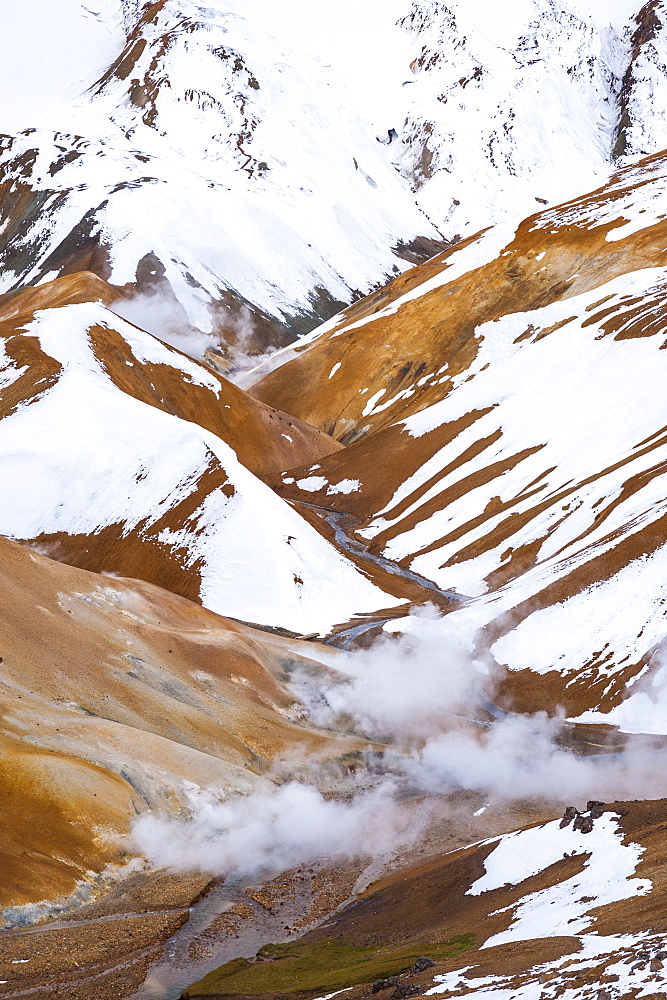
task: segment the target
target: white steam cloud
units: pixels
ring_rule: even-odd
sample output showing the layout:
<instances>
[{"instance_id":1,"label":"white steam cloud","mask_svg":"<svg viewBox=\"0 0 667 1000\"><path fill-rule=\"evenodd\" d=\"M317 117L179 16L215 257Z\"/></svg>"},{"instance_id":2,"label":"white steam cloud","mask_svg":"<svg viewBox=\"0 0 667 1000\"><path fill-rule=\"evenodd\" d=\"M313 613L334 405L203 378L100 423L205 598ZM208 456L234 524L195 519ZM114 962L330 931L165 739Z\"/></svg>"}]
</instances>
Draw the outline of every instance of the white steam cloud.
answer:
<instances>
[{"instance_id":1,"label":"white steam cloud","mask_svg":"<svg viewBox=\"0 0 667 1000\"><path fill-rule=\"evenodd\" d=\"M159 290L148 292L140 292L116 300L110 307L113 312L173 347L195 359L209 363L236 384L243 385L249 373L260 365L268 371L283 360L283 352L273 346L264 353L257 353L256 347L258 332L252 310L242 305L236 312L224 311L219 314L216 322L220 324L220 333L224 340L222 344L213 334L205 333L189 324L184 308L172 296ZM272 363L273 356L279 354L281 358Z\"/></svg>"},{"instance_id":2,"label":"white steam cloud","mask_svg":"<svg viewBox=\"0 0 667 1000\"><path fill-rule=\"evenodd\" d=\"M364 855L375 857L389 855L397 846L414 838L425 822L427 810L398 805L396 801L397 788L392 781L384 781L381 785L350 800L327 799L314 787L293 782L261 793L220 802L211 794L197 790L190 793L191 818L187 821L148 814L135 821L133 835L142 852L157 864L181 869L215 871L231 875L278 871L324 857L334 860L345 860Z\"/></svg>"},{"instance_id":3,"label":"white steam cloud","mask_svg":"<svg viewBox=\"0 0 667 1000\"><path fill-rule=\"evenodd\" d=\"M273 774L277 780L288 778L287 783L246 797L237 796L221 801L210 792L192 791L187 819L171 819L149 814L136 821L133 831L137 847L155 864L228 873L279 870L319 858L336 859L373 855L383 857L420 835L429 816L428 796L441 795L464 789L479 792L487 800L532 798L564 806L594 799L656 798L667 795L667 775L662 752L650 746L640 751L583 756L558 745L567 723L542 713L528 716L502 713L489 702L497 679L485 664L475 660L444 634L444 623L428 608L413 623L411 634L383 640L368 650L322 657L330 668L320 675L305 671L291 675L292 687L302 703L302 720L309 725L352 733L372 741L353 772L338 778L343 798L328 798L317 788L330 786L332 772L313 760L286 762L287 772ZM300 770L305 783L292 780Z\"/></svg>"},{"instance_id":4,"label":"white steam cloud","mask_svg":"<svg viewBox=\"0 0 667 1000\"><path fill-rule=\"evenodd\" d=\"M417 619L418 636L382 637L372 648L329 659L328 664L340 672L336 681L321 685L305 673L294 677L292 686L304 705L310 721L319 727L354 732L371 739L406 745L423 743L426 738L450 728L456 716L479 714L479 693L482 688L491 689L492 678L482 661L473 661L467 651L443 636L440 618L435 608L428 606L412 616Z\"/></svg>"},{"instance_id":5,"label":"white steam cloud","mask_svg":"<svg viewBox=\"0 0 667 1000\"><path fill-rule=\"evenodd\" d=\"M182 308L173 298L158 292L149 293L138 293L130 297L119 298L110 307L113 312L173 347L196 359L201 359L206 349L215 345L215 338L190 326Z\"/></svg>"},{"instance_id":6,"label":"white steam cloud","mask_svg":"<svg viewBox=\"0 0 667 1000\"><path fill-rule=\"evenodd\" d=\"M448 732L428 740L425 745L403 768L403 772L422 792L441 793L460 788L482 792L492 799L511 799L534 798L566 804L574 804L594 798L604 801L631 798L657 798L667 794L667 776L664 772L664 752L654 748L584 757L559 747L555 741L562 729L562 722L540 713L532 716L510 715L494 722L479 738L469 732Z\"/></svg>"},{"instance_id":7,"label":"white steam cloud","mask_svg":"<svg viewBox=\"0 0 667 1000\"><path fill-rule=\"evenodd\" d=\"M250 309L243 305L237 312L226 317L225 327L232 334L229 355L232 367L225 376L241 388L246 388L260 377L272 370L287 359L289 349L270 346L263 352L257 352L258 333L254 317ZM295 352L290 352L290 356Z\"/></svg>"}]
</instances>

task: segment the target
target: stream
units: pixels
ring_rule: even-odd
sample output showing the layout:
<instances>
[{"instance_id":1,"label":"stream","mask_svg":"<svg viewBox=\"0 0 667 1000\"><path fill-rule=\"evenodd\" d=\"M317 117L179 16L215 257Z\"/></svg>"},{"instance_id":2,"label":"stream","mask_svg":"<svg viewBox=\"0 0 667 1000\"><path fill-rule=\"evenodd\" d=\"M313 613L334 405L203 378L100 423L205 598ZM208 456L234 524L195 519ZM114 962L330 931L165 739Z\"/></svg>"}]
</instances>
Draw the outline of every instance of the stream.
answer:
<instances>
[{"instance_id":1,"label":"stream","mask_svg":"<svg viewBox=\"0 0 667 1000\"><path fill-rule=\"evenodd\" d=\"M178 1000L184 988L211 970L236 957L253 957L260 946L268 941L279 943L296 936L287 932L287 925L293 926L308 909L310 902L308 894L281 907L279 913L274 914L254 904L252 920L241 922L238 935L218 936L206 931L241 899L245 904L252 902L248 895L249 881L238 879L219 883L192 907L189 919L166 944L163 956L151 968L145 981L130 1000ZM432 581L383 556L372 554L362 540L351 536L352 520L349 514L302 502L294 502L296 507L303 506L315 511L333 530L336 544L344 551L373 563L386 572L405 580L449 603L462 603L470 599L454 591L442 590ZM384 618L353 625L324 640L324 644L348 651L359 636L374 629L381 629L392 618ZM360 875L356 890L377 876L376 863ZM505 716L504 712L482 698L484 708L496 717Z\"/></svg>"},{"instance_id":2,"label":"stream","mask_svg":"<svg viewBox=\"0 0 667 1000\"><path fill-rule=\"evenodd\" d=\"M269 909L262 905L250 894L263 883L256 878L233 878L218 882L209 892L191 907L189 919L165 944L163 955L151 967L143 985L127 1000L179 1000L184 990L209 972L238 957L252 958L266 942L280 943L299 938L310 928L322 922L322 917L306 922L314 898L308 886L292 896L287 892L279 904ZM350 901L379 875L383 865L376 862L359 866L359 877L351 895L346 902ZM220 933L219 922L226 912L233 914L235 905L248 913L247 917L238 921L237 933ZM303 872L327 868L323 862L304 866Z\"/></svg>"},{"instance_id":3,"label":"stream","mask_svg":"<svg viewBox=\"0 0 667 1000\"><path fill-rule=\"evenodd\" d=\"M347 553L364 558L390 574L410 582L448 602L462 603L471 599L454 591L443 590L431 580L401 566L396 562L383 556L371 553L364 542L350 534L351 520L350 514L311 504L304 501L292 501L297 507L302 506L314 511L333 529L336 544ZM354 640L359 636L372 629L380 628L392 619L380 619L347 628L326 639L325 644L339 648L349 650Z\"/></svg>"}]
</instances>

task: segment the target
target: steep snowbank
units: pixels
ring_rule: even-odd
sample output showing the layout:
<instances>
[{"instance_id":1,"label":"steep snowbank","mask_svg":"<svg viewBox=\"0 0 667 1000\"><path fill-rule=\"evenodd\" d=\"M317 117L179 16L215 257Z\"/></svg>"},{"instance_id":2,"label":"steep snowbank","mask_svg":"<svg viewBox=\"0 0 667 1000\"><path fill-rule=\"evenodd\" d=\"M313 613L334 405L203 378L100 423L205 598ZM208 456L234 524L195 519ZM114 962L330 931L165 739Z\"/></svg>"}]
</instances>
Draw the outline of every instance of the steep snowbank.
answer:
<instances>
[{"instance_id":1,"label":"steep snowbank","mask_svg":"<svg viewBox=\"0 0 667 1000\"><path fill-rule=\"evenodd\" d=\"M409 89L413 103L400 136L403 147L397 162L418 193L418 202L448 235L471 233L488 224L527 216L541 202L556 203L594 186L608 175L617 136L621 85L629 60L631 19L640 6L631 0L602 5L584 0L519 0L503 7L486 0L427 3L415 0L402 25L412 34L418 51L412 65L415 81Z\"/></svg>"}]
</instances>

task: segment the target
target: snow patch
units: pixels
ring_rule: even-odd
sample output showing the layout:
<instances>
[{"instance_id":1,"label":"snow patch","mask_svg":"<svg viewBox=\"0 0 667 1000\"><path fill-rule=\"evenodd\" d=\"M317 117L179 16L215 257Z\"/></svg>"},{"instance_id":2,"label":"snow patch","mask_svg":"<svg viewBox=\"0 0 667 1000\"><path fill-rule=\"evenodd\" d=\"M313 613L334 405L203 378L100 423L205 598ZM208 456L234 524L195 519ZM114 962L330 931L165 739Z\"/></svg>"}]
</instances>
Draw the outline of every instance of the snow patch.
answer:
<instances>
[{"instance_id":1,"label":"snow patch","mask_svg":"<svg viewBox=\"0 0 667 1000\"><path fill-rule=\"evenodd\" d=\"M594 920L586 914L593 908L647 893L653 888L650 880L632 878L644 849L636 843L624 844L616 815L606 813L596 820L592 832L584 834L569 827L560 830L558 819L542 826L505 835L484 862L485 874L472 885L467 894L474 895L509 885L516 885L554 864L566 855L587 857L582 872L553 886L525 896L514 909L514 920L509 929L492 936L483 944L486 948L512 941L526 940L563 934L577 934L588 928Z\"/></svg>"},{"instance_id":2,"label":"snow patch","mask_svg":"<svg viewBox=\"0 0 667 1000\"><path fill-rule=\"evenodd\" d=\"M317 492L327 485L327 480L321 476L312 476L297 481L296 485L302 490L308 492Z\"/></svg>"}]
</instances>

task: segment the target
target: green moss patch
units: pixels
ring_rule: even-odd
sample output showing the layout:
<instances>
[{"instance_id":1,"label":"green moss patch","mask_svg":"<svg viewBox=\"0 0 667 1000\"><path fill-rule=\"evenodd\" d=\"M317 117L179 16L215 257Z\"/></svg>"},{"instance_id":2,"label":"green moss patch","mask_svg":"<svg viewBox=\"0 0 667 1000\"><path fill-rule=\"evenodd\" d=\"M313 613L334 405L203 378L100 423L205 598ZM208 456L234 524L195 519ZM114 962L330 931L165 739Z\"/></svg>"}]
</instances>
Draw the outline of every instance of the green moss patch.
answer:
<instances>
[{"instance_id":1,"label":"green moss patch","mask_svg":"<svg viewBox=\"0 0 667 1000\"><path fill-rule=\"evenodd\" d=\"M295 942L286 944L263 946L254 960L236 959L215 970L184 992L183 997L226 996L256 996L266 994L297 994L305 997L354 986L404 972L411 967L418 957L425 955L438 962L463 953L475 946L473 934L465 934L440 943L430 944L410 944L398 948L392 945L353 946L337 939L314 943Z\"/></svg>"}]
</instances>

